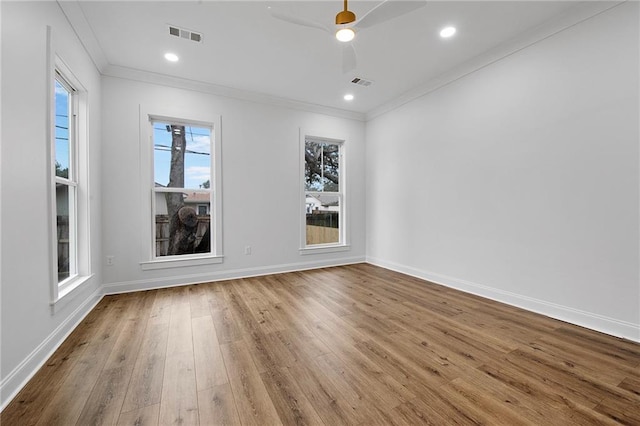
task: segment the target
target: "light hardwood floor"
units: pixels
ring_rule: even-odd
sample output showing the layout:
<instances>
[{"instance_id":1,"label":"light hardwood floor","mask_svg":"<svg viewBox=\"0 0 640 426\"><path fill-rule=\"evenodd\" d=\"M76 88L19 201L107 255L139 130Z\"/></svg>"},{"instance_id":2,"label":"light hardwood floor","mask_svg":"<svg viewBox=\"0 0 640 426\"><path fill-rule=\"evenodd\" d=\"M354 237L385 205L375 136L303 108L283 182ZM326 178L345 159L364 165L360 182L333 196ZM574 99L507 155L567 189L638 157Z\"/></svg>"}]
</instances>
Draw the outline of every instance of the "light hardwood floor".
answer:
<instances>
[{"instance_id":1,"label":"light hardwood floor","mask_svg":"<svg viewBox=\"0 0 640 426\"><path fill-rule=\"evenodd\" d=\"M105 297L2 413L2 425L155 425L159 424L204 425L241 424L245 425L314 424L334 425L499 424L563 425L640 424L640 345L629 342L365 264L340 267L118 295Z\"/></svg>"}]
</instances>

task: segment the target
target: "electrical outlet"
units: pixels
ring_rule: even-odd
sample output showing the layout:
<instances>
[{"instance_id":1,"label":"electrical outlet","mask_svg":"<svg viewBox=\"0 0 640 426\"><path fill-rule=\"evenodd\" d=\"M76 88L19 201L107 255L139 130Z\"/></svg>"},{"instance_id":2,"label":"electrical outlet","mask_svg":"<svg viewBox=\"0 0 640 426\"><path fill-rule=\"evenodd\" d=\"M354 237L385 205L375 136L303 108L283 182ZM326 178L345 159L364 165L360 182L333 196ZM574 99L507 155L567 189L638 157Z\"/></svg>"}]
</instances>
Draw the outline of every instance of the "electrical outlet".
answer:
<instances>
[{"instance_id":1,"label":"electrical outlet","mask_svg":"<svg viewBox=\"0 0 640 426\"><path fill-rule=\"evenodd\" d=\"M251 246L245 246L244 250L244 254L247 255L251 255L251 250L252 250Z\"/></svg>"},{"instance_id":2,"label":"electrical outlet","mask_svg":"<svg viewBox=\"0 0 640 426\"><path fill-rule=\"evenodd\" d=\"M114 261L115 257L111 255L106 257L106 262L107 266L112 266L114 265Z\"/></svg>"}]
</instances>

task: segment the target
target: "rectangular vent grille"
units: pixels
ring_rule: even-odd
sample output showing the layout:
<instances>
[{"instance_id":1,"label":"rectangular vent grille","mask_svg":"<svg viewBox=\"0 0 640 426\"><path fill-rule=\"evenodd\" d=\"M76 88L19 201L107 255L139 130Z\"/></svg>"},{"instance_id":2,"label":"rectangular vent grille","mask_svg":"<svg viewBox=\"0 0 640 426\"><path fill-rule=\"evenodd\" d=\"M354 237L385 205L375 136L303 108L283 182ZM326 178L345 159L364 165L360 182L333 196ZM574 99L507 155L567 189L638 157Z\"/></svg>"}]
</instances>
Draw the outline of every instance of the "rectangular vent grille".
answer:
<instances>
[{"instance_id":1,"label":"rectangular vent grille","mask_svg":"<svg viewBox=\"0 0 640 426\"><path fill-rule=\"evenodd\" d=\"M198 43L202 42L202 34L189 30L181 28L174 26L169 26L169 35L193 41Z\"/></svg>"},{"instance_id":2,"label":"rectangular vent grille","mask_svg":"<svg viewBox=\"0 0 640 426\"><path fill-rule=\"evenodd\" d=\"M354 84L361 86L366 87L370 86L373 82L372 81L357 77L350 81Z\"/></svg>"}]
</instances>

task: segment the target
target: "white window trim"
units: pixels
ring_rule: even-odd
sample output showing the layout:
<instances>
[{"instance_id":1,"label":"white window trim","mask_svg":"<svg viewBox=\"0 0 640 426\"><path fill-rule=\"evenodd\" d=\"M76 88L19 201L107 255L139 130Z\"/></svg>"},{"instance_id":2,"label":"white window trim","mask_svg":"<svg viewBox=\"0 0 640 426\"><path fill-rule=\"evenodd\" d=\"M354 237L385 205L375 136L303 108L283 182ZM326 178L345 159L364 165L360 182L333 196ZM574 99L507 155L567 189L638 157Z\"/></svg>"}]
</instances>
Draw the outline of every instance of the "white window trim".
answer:
<instances>
[{"instance_id":1,"label":"white window trim","mask_svg":"<svg viewBox=\"0 0 640 426\"><path fill-rule=\"evenodd\" d=\"M140 266L143 271L204 265L223 263L222 212L221 179L222 175L221 148L221 117L217 115L209 115L194 111L189 111L189 118L184 118L184 111L177 108L168 107L156 108L140 105L139 115L140 123L140 170L141 194L140 199L142 204L140 221L146 225L142 227L142 235L140 241ZM155 257L155 245L154 241L155 225L151 219L154 210L155 196L156 191L150 187L154 182L153 134L152 121L161 121L178 124L193 125L211 128L212 144L212 168L211 185L209 190L212 194L210 213L213 219L211 224L213 235L210 253L188 255ZM206 188L197 191L207 192Z\"/></svg>"},{"instance_id":2,"label":"white window trim","mask_svg":"<svg viewBox=\"0 0 640 426\"><path fill-rule=\"evenodd\" d=\"M299 173L300 191L300 242L299 255L308 255L337 252L346 251L350 250L350 245L349 236L350 232L348 208L346 161L345 162L347 146L346 138L336 135L330 135L325 131L315 131L301 128L299 136L299 159L300 169ZM340 145L340 161L339 165L340 177L339 190L340 198L339 235L339 243L334 243L308 246L306 243L306 201L305 174L305 143L308 138L316 139L319 141L324 141Z\"/></svg>"},{"instance_id":3,"label":"white window trim","mask_svg":"<svg viewBox=\"0 0 640 426\"><path fill-rule=\"evenodd\" d=\"M49 26L47 30L48 70L47 75L49 99L48 106L47 154L49 158L48 169L48 175L50 180L49 193L49 233L51 282L50 287L50 305L55 306L63 298L72 294L93 276L91 272L90 228L89 223L90 212L89 193L89 160L88 95L87 91L63 60L54 53L51 30ZM74 223L70 228L70 238L75 240L74 248L75 272L62 282L58 282L57 251L57 229L56 182L58 178L54 176L55 172L55 83L57 73L75 90L73 97L75 117L72 124L75 137L74 146L69 148L73 153L70 159L73 174L72 179L75 190L75 204L74 212L70 212L70 221Z\"/></svg>"}]
</instances>

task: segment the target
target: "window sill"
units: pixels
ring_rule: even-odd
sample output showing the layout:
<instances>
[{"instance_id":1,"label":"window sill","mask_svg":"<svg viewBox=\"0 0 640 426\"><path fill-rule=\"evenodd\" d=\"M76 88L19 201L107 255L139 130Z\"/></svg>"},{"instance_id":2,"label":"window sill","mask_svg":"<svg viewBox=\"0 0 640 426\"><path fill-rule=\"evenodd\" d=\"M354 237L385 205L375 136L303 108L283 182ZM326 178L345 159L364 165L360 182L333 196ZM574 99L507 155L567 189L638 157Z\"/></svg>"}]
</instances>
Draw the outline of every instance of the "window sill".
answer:
<instances>
[{"instance_id":1,"label":"window sill","mask_svg":"<svg viewBox=\"0 0 640 426\"><path fill-rule=\"evenodd\" d=\"M82 287L82 285L92 278L93 274L82 276L77 276L66 284L63 289L58 291L57 299L50 302L51 307L54 312L61 309L66 306L68 302L75 298L79 292L78 290Z\"/></svg>"},{"instance_id":2,"label":"window sill","mask_svg":"<svg viewBox=\"0 0 640 426\"><path fill-rule=\"evenodd\" d=\"M171 268L186 267L206 265L223 263L224 256L207 256L205 257L191 257L187 259L172 258L168 259L160 259L144 262L140 262L141 269L144 271L150 270L154 270Z\"/></svg>"},{"instance_id":3,"label":"window sill","mask_svg":"<svg viewBox=\"0 0 640 426\"><path fill-rule=\"evenodd\" d=\"M301 248L299 250L300 255L308 255L317 254L338 252L349 251L351 246L347 244L342 245L323 245L313 246Z\"/></svg>"}]
</instances>

